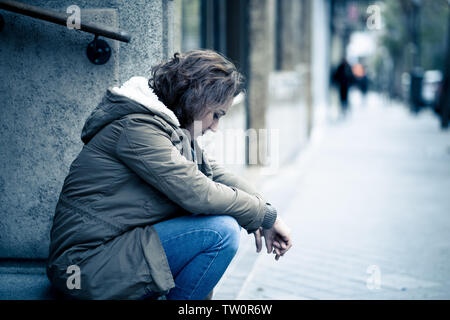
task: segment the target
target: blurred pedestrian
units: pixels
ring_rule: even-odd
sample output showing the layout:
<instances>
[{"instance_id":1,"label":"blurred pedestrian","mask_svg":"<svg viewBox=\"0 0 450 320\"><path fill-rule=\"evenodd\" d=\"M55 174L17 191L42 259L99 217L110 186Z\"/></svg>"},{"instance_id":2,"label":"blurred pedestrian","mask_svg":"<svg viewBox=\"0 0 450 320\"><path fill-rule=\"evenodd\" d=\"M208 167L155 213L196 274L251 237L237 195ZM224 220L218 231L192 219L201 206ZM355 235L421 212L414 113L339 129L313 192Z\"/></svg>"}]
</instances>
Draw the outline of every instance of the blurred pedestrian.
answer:
<instances>
[{"instance_id":1,"label":"blurred pedestrian","mask_svg":"<svg viewBox=\"0 0 450 320\"><path fill-rule=\"evenodd\" d=\"M354 80L352 69L350 65L344 57L341 62L338 66L333 76L333 81L338 85L339 89L340 104L342 113L345 116L348 110L348 96L349 90Z\"/></svg>"},{"instance_id":2,"label":"blurred pedestrian","mask_svg":"<svg viewBox=\"0 0 450 320\"><path fill-rule=\"evenodd\" d=\"M438 92L438 97L435 110L439 113L441 122L441 129L448 129L450 120L450 63L447 61L446 71L445 75L444 80L440 85Z\"/></svg>"},{"instance_id":3,"label":"blurred pedestrian","mask_svg":"<svg viewBox=\"0 0 450 320\"><path fill-rule=\"evenodd\" d=\"M361 63L357 63L352 67L352 71L354 78L354 79L358 87L363 95L366 95L368 88L368 79L367 75L366 70L362 64Z\"/></svg>"}]
</instances>

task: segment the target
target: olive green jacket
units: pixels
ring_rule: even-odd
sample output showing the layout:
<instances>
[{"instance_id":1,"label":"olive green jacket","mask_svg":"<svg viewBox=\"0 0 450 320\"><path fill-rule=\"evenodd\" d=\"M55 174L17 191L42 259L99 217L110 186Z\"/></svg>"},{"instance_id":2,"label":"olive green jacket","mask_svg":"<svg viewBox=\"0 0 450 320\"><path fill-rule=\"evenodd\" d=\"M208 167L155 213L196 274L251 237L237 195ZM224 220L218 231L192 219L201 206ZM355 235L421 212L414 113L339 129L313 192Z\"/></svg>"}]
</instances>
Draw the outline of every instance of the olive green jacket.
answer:
<instances>
[{"instance_id":1,"label":"olive green jacket","mask_svg":"<svg viewBox=\"0 0 450 320\"><path fill-rule=\"evenodd\" d=\"M173 112L163 105L147 85L147 80L140 77L133 77L120 88L109 89L101 102L88 118L82 132L83 148L72 164L66 178L56 207L51 234L50 251L47 268L47 275L54 286L71 297L83 299L138 299L148 294L162 295L167 293L175 284L160 240L152 225L158 222L183 215L231 215L250 233L259 228L268 217L265 208L265 202L250 185L237 176L229 173L207 156L195 142L196 156L193 160L188 135L180 129L178 121ZM80 288L74 287L76 274L69 267L74 265L79 268Z\"/></svg>"}]
</instances>

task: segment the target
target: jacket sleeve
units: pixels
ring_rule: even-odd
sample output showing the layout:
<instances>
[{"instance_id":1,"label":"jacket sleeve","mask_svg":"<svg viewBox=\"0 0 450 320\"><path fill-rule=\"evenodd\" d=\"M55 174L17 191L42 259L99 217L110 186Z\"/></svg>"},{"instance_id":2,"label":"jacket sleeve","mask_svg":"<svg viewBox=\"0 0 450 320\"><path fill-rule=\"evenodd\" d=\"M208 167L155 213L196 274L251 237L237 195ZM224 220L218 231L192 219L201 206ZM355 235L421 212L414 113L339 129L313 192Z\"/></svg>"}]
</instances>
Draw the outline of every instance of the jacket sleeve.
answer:
<instances>
[{"instance_id":1,"label":"jacket sleeve","mask_svg":"<svg viewBox=\"0 0 450 320\"><path fill-rule=\"evenodd\" d=\"M262 225L266 211L264 200L258 196L252 195L240 189L216 182L208 178L198 169L197 164L186 159L173 144L168 133L163 130L159 125L150 119L140 118L125 119L124 127L117 144L116 151L117 157L143 180L163 193L171 200L193 214L219 215L226 214L234 217L240 225L249 232L256 230Z\"/></svg>"},{"instance_id":2,"label":"jacket sleeve","mask_svg":"<svg viewBox=\"0 0 450 320\"><path fill-rule=\"evenodd\" d=\"M213 177L213 181L224 184L228 186L236 188L245 191L245 192L259 197L264 199L262 195L257 192L253 186L244 179L226 169L215 161L214 159L208 157L203 150L203 155L204 159L209 165L212 171ZM277 217L277 211L270 203L266 202L266 211L265 216L263 222L261 226L268 229L272 227Z\"/></svg>"},{"instance_id":3,"label":"jacket sleeve","mask_svg":"<svg viewBox=\"0 0 450 320\"><path fill-rule=\"evenodd\" d=\"M228 186L237 188L246 192L250 194L258 196L263 198L261 194L249 183L244 179L233 173L225 168L221 165L217 163L215 159L208 157L204 151L203 156L206 160L211 168L213 175L213 181L224 184Z\"/></svg>"}]
</instances>

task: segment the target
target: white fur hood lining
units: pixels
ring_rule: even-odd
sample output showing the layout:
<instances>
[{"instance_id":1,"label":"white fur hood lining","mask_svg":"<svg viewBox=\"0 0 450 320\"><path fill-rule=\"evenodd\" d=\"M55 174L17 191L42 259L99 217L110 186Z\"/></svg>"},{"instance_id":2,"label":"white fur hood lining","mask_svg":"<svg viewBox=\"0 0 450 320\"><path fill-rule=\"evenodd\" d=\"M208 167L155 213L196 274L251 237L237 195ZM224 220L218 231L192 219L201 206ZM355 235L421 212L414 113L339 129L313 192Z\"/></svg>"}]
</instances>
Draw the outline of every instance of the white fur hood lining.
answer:
<instances>
[{"instance_id":1,"label":"white fur hood lining","mask_svg":"<svg viewBox=\"0 0 450 320\"><path fill-rule=\"evenodd\" d=\"M111 90L112 93L119 95L124 96L142 105L151 111L157 114L160 113L167 115L175 124L175 125L180 126L179 120L173 112L159 100L157 96L153 91L148 85L148 79L141 77L137 76L131 78L127 81L120 87L113 87Z\"/></svg>"}]
</instances>

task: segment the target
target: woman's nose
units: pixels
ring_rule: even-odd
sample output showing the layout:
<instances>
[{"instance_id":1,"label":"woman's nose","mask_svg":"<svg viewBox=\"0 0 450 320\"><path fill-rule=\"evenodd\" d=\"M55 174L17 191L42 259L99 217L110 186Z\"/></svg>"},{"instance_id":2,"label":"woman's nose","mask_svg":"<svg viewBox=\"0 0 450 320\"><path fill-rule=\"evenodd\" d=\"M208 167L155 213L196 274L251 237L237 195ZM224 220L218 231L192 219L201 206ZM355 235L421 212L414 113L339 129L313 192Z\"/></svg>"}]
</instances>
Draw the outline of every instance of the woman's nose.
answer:
<instances>
[{"instance_id":1,"label":"woman's nose","mask_svg":"<svg viewBox=\"0 0 450 320\"><path fill-rule=\"evenodd\" d=\"M210 128L213 132L217 131L219 122L218 120L215 120L210 127Z\"/></svg>"}]
</instances>

